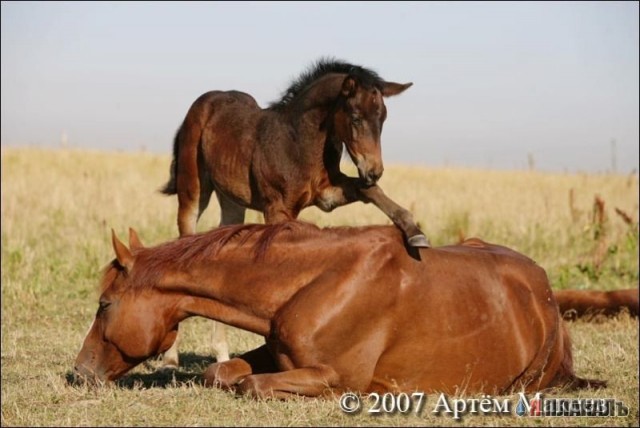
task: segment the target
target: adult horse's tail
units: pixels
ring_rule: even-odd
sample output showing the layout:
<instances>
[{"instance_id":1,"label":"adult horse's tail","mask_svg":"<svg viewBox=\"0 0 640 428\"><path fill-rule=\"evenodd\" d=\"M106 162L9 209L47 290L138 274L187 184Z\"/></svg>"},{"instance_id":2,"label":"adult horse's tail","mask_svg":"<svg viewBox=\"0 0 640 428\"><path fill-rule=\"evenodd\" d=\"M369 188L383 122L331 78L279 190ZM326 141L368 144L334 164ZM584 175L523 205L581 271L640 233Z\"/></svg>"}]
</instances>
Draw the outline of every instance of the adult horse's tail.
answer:
<instances>
[{"instance_id":1,"label":"adult horse's tail","mask_svg":"<svg viewBox=\"0 0 640 428\"><path fill-rule=\"evenodd\" d=\"M631 315L637 317L639 313L639 290L636 288L605 292L601 291L575 290L559 290L554 292L560 311L564 318L573 319L579 317L599 314L610 315L614 315L623 311L627 311Z\"/></svg>"},{"instance_id":2,"label":"adult horse's tail","mask_svg":"<svg viewBox=\"0 0 640 428\"><path fill-rule=\"evenodd\" d=\"M172 195L177 194L177 186L176 182L177 172L177 164L179 145L179 141L180 135L182 128L182 124L176 133L174 138L173 151L173 157L170 168L170 178L168 182L160 191L162 193L168 195Z\"/></svg>"}]
</instances>

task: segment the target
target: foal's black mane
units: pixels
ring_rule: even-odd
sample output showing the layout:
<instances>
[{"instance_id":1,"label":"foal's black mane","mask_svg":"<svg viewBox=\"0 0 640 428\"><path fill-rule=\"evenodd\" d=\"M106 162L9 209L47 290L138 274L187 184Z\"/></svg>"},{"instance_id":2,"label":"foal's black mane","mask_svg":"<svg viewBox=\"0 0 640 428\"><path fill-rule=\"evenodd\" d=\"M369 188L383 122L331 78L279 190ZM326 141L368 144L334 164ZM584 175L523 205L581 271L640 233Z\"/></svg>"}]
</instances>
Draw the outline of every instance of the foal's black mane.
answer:
<instances>
[{"instance_id":1,"label":"foal's black mane","mask_svg":"<svg viewBox=\"0 0 640 428\"><path fill-rule=\"evenodd\" d=\"M376 72L358 65L354 65L346 62L330 58L321 58L313 64L296 79L290 85L284 92L280 100L273 102L269 105L270 109L278 110L288 105L294 99L310 84L319 78L330 73L344 73L354 77L359 84L367 89L375 87L381 90L384 81Z\"/></svg>"}]
</instances>

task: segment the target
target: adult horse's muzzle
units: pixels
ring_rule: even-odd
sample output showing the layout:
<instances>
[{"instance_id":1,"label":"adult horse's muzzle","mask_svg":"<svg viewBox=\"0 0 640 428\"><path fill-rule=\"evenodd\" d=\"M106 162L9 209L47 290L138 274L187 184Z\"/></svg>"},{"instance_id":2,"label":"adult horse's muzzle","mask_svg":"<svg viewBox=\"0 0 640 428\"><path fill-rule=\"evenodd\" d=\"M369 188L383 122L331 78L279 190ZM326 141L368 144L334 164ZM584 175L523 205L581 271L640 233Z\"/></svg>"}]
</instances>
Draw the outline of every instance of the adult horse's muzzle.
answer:
<instances>
[{"instance_id":1,"label":"adult horse's muzzle","mask_svg":"<svg viewBox=\"0 0 640 428\"><path fill-rule=\"evenodd\" d=\"M104 383L108 380L104 373L96 372L88 368L83 364L75 364L72 375L72 380L73 384L78 385L98 385Z\"/></svg>"}]
</instances>

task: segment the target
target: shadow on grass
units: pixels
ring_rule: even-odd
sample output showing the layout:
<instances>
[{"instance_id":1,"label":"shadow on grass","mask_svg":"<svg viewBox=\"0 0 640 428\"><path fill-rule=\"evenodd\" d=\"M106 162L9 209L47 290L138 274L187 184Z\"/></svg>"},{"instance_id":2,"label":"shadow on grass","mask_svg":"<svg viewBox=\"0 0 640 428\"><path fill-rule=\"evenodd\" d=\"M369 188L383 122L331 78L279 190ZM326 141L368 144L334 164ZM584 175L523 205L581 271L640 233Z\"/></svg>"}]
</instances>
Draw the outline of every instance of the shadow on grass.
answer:
<instances>
[{"instance_id":1,"label":"shadow on grass","mask_svg":"<svg viewBox=\"0 0 640 428\"><path fill-rule=\"evenodd\" d=\"M193 385L204 385L204 380L202 374L208 365L216 361L214 357L201 355L190 353L180 354L180 367L177 369L163 369L159 368L150 373L135 373L123 376L123 377L114 382L117 387L128 389L169 388ZM65 375L66 383L71 386L78 386L84 383L82 380L77 379L72 371L68 371ZM154 370L153 365L154 360L151 359L142 364L150 370Z\"/></svg>"}]
</instances>

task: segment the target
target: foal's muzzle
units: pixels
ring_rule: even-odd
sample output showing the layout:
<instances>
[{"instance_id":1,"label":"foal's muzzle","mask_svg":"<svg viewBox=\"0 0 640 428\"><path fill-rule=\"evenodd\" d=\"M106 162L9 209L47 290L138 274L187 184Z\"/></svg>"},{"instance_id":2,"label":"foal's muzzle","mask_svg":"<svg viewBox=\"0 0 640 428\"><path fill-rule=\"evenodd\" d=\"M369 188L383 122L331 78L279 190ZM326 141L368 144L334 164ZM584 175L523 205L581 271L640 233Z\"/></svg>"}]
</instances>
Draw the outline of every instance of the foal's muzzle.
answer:
<instances>
[{"instance_id":1,"label":"foal's muzzle","mask_svg":"<svg viewBox=\"0 0 640 428\"><path fill-rule=\"evenodd\" d=\"M364 179L366 184L370 186L376 184L382 174L381 172L373 171L368 171L365 176Z\"/></svg>"},{"instance_id":2,"label":"foal's muzzle","mask_svg":"<svg viewBox=\"0 0 640 428\"><path fill-rule=\"evenodd\" d=\"M373 157L367 157L357 154L353 154L349 149L349 153L355 165L356 165L359 177L367 186L371 186L377 183L383 173L384 169L382 161Z\"/></svg>"},{"instance_id":3,"label":"foal's muzzle","mask_svg":"<svg viewBox=\"0 0 640 428\"><path fill-rule=\"evenodd\" d=\"M364 168L358 165L358 172L359 176L364 182L368 186L375 185L382 175L383 171L383 167L375 168Z\"/></svg>"}]
</instances>

